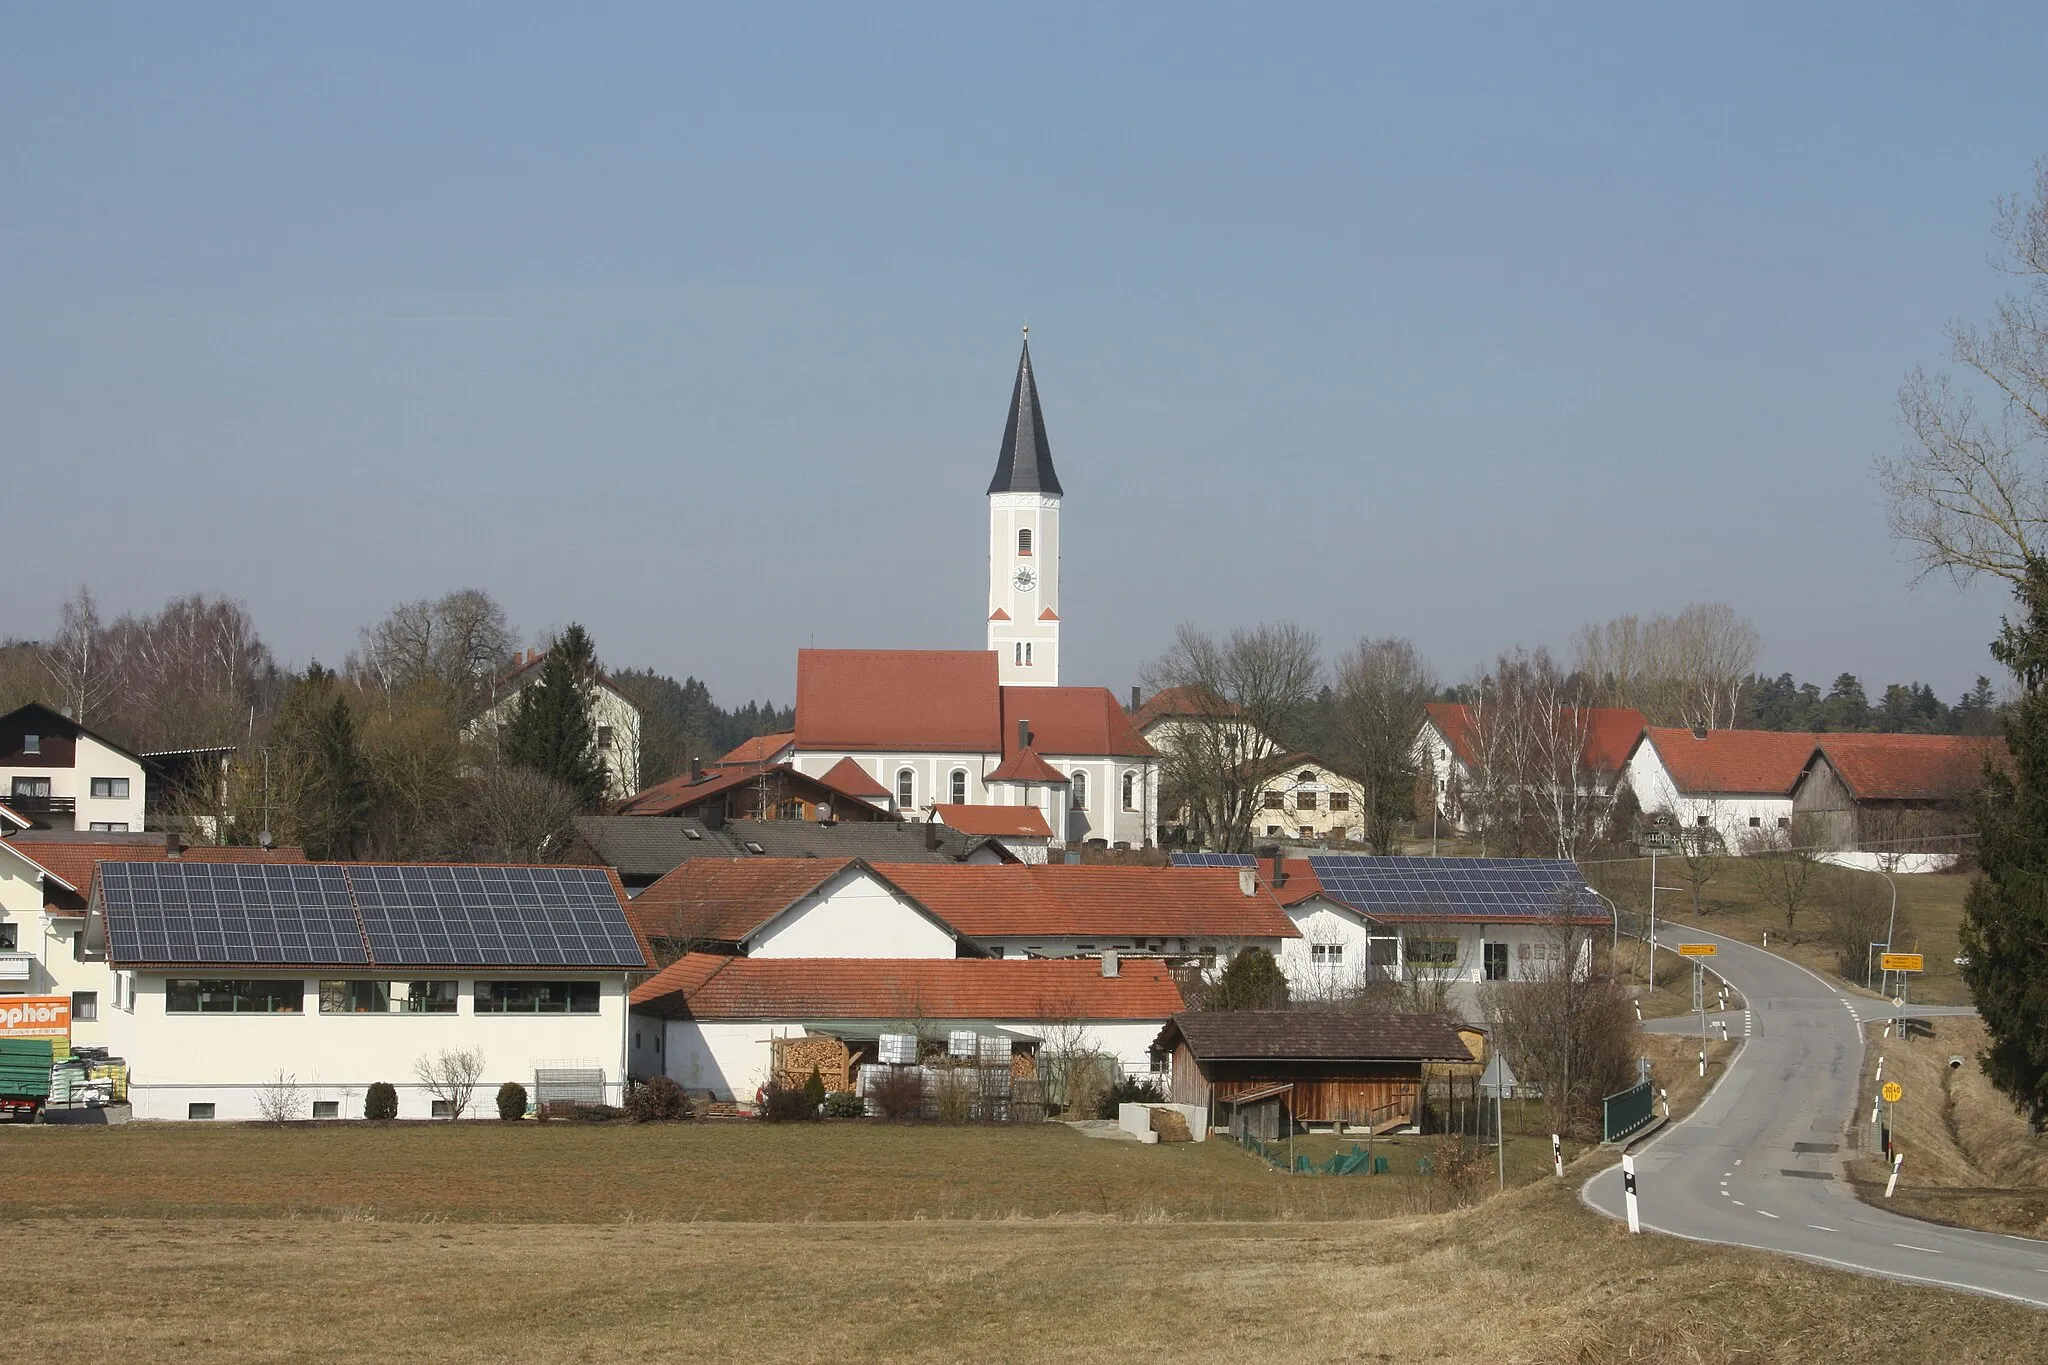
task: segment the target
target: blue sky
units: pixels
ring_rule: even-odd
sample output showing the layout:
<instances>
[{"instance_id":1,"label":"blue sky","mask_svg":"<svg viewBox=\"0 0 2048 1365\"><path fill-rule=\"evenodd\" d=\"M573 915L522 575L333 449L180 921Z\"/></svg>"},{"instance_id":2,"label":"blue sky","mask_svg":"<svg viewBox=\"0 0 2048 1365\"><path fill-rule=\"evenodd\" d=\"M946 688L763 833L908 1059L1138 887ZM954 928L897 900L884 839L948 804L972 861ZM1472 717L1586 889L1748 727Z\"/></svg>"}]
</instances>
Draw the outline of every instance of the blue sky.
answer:
<instances>
[{"instance_id":1,"label":"blue sky","mask_svg":"<svg viewBox=\"0 0 2048 1365\"><path fill-rule=\"evenodd\" d=\"M2001 594L1912 579L1886 529L1870 461L1899 447L1893 395L1907 368L1943 358L1945 324L1990 310L1993 199L2025 189L2048 146L2048 10L1580 7L1559 18L1512 7L808 7L29 6L0 5L0 430L11 497L0 633L41 635L80 581L118 611L197 589L244 598L283 657L336 659L388 605L466 585L491 589L530 633L581 619L610 663L699 674L721 698L790 695L798 646L980 647L985 503L1023 322L1030 322L1048 429L1064 486L1065 680L1125 688L1183 618L1214 627L1289 616L1338 646L1360 635L1409 635L1450 679L1506 645L1563 645L1580 622L1723 599L1758 623L1770 672L1932 682L1951 700L1988 661Z\"/></svg>"}]
</instances>

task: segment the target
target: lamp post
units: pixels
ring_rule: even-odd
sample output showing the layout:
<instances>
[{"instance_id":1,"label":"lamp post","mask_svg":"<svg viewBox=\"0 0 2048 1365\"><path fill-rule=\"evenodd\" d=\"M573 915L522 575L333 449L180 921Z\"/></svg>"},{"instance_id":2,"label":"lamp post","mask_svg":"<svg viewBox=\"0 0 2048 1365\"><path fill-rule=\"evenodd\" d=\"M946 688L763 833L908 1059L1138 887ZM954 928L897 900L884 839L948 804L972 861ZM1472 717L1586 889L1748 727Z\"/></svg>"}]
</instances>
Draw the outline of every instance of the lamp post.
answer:
<instances>
[{"instance_id":1,"label":"lamp post","mask_svg":"<svg viewBox=\"0 0 2048 1365\"><path fill-rule=\"evenodd\" d=\"M1619 916L1618 907L1612 899L1594 889L1593 894L1609 905L1613 924L1613 928L1610 952L1611 956L1618 951Z\"/></svg>"}]
</instances>

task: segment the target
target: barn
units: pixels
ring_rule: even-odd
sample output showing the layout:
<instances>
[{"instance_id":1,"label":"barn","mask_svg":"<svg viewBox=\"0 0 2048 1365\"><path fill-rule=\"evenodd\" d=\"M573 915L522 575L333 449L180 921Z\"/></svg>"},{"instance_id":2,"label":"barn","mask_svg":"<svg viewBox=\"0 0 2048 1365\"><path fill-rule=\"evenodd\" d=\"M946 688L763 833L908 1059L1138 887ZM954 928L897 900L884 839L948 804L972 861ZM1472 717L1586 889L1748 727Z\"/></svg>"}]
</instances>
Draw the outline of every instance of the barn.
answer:
<instances>
[{"instance_id":1,"label":"barn","mask_svg":"<svg viewBox=\"0 0 2048 1365\"><path fill-rule=\"evenodd\" d=\"M1172 1101L1208 1109L1212 1126L1248 1127L1256 1137L1281 1137L1291 1127L1351 1126L1385 1128L1416 1114L1426 1064L1470 1062L1472 1054L1453 1021L1443 1016L1299 1011L1180 1012L1167 1021L1153 1047L1170 1057L1169 1096Z\"/></svg>"}]
</instances>

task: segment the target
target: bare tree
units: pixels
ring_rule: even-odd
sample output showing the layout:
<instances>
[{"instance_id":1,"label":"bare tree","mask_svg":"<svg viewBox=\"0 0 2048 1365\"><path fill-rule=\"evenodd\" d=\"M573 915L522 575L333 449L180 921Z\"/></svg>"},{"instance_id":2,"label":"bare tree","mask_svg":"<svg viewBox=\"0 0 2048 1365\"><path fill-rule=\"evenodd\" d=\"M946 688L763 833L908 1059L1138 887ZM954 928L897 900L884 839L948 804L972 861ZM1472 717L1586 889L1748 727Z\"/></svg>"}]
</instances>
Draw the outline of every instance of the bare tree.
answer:
<instances>
[{"instance_id":1,"label":"bare tree","mask_svg":"<svg viewBox=\"0 0 2048 1365\"><path fill-rule=\"evenodd\" d=\"M182 746L235 743L249 736L255 713L268 710L282 690L282 678L244 603L195 594L170 601L154 617L124 617L110 629L122 659L126 737L141 745Z\"/></svg>"},{"instance_id":2,"label":"bare tree","mask_svg":"<svg viewBox=\"0 0 2048 1365\"><path fill-rule=\"evenodd\" d=\"M1753 671L1761 644L1754 626L1723 603L1695 603L1673 616L1658 615L1645 619L1630 615L1582 628L1574 641L1573 672L1585 678L1591 704L1639 708L1654 725L1733 729L1740 716L1744 688Z\"/></svg>"},{"instance_id":3,"label":"bare tree","mask_svg":"<svg viewBox=\"0 0 2048 1365\"><path fill-rule=\"evenodd\" d=\"M1477 817L1483 841L1500 853L1572 857L1605 834L1617 786L1617 775L1594 750L1591 702L1581 674L1565 674L1545 651L1505 653L1472 687L1468 741L1473 756L1471 789L1461 795L1466 806Z\"/></svg>"},{"instance_id":4,"label":"bare tree","mask_svg":"<svg viewBox=\"0 0 2048 1365\"><path fill-rule=\"evenodd\" d=\"M472 588L450 592L437 599L399 604L375 625L362 630L358 651L350 657L346 671L359 685L390 698L423 691L430 693L459 720L467 720L489 702L492 687L511 657L518 638L501 606L484 591Z\"/></svg>"},{"instance_id":5,"label":"bare tree","mask_svg":"<svg viewBox=\"0 0 2048 1365\"><path fill-rule=\"evenodd\" d=\"M1795 930L1798 914L1807 907L1820 887L1827 865L1811 816L1796 816L1790 829L1756 829L1743 838L1740 867L1743 878L1765 902L1783 913L1787 932Z\"/></svg>"},{"instance_id":6,"label":"bare tree","mask_svg":"<svg viewBox=\"0 0 2048 1365\"><path fill-rule=\"evenodd\" d=\"M1257 805L1272 759L1285 751L1318 689L1321 673L1316 636L1296 624L1280 623L1237 629L1221 640L1183 623L1168 651L1144 670L1144 681L1157 691L1175 689L1186 704L1184 716L1157 737L1162 756L1163 805L1185 807L1192 841L1221 851L1249 851Z\"/></svg>"},{"instance_id":7,"label":"bare tree","mask_svg":"<svg viewBox=\"0 0 2048 1365\"><path fill-rule=\"evenodd\" d=\"M255 1098L259 1116L262 1121L278 1126L302 1118L304 1111L303 1095L295 1076L280 1069L258 1087Z\"/></svg>"},{"instance_id":8,"label":"bare tree","mask_svg":"<svg viewBox=\"0 0 2048 1365\"><path fill-rule=\"evenodd\" d=\"M455 844L470 857L488 861L547 863L562 861L576 841L574 818L582 810L575 794L560 782L530 769L509 767L484 770L472 779L466 803L459 815Z\"/></svg>"},{"instance_id":9,"label":"bare tree","mask_svg":"<svg viewBox=\"0 0 2048 1365\"><path fill-rule=\"evenodd\" d=\"M81 724L98 724L101 709L118 695L122 684L120 660L89 588L82 586L60 606L60 629L42 648L41 661L52 683L59 707Z\"/></svg>"},{"instance_id":10,"label":"bare tree","mask_svg":"<svg viewBox=\"0 0 2048 1365\"><path fill-rule=\"evenodd\" d=\"M1899 392L1899 416L1912 441L1900 456L1878 462L1878 477L1888 501L1892 534L1912 546L1921 576L1942 569L1960 581L1988 573L2017 583L2048 554L2048 351L2048 158L2037 163L2032 195L2001 200L1995 231L2002 248L2000 267L2017 280L2017 291L1998 302L1991 322L1980 328L1957 323L1950 327L1950 358L1960 377L1915 368Z\"/></svg>"},{"instance_id":11,"label":"bare tree","mask_svg":"<svg viewBox=\"0 0 2048 1365\"><path fill-rule=\"evenodd\" d=\"M1418 775L1415 757L1415 737L1424 706L1437 692L1437 680L1409 640L1385 638L1360 641L1341 657L1336 667L1337 752L1327 757L1360 783L1363 790L1361 819L1365 842L1374 854L1392 854L1395 829L1402 821L1414 818Z\"/></svg>"},{"instance_id":12,"label":"bare tree","mask_svg":"<svg viewBox=\"0 0 2048 1365\"><path fill-rule=\"evenodd\" d=\"M1600 1098L1626 1087L1633 1071L1634 1014L1626 991L1611 979L1596 977L1589 969L1595 935L1591 927L1581 923L1574 894L1564 891L1541 939L1529 945L1530 957L1518 963L1517 979L1488 986L1484 997L1499 1045L1522 1081L1540 1094L1554 1132L1590 1135L1597 1130Z\"/></svg>"},{"instance_id":13,"label":"bare tree","mask_svg":"<svg viewBox=\"0 0 2048 1365\"><path fill-rule=\"evenodd\" d=\"M446 1117L451 1120L460 1119L469 1106L484 1071L485 1057L481 1048L445 1049L433 1056L421 1054L414 1062L414 1075L432 1097L446 1106Z\"/></svg>"}]
</instances>

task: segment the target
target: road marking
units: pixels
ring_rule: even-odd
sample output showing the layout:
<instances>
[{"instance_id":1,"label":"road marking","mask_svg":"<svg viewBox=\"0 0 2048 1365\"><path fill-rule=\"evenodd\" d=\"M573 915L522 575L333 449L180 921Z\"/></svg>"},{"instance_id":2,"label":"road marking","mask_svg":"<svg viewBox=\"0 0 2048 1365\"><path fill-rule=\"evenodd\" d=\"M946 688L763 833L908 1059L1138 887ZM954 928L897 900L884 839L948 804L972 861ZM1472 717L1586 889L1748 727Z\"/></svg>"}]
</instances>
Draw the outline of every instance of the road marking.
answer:
<instances>
[{"instance_id":1,"label":"road marking","mask_svg":"<svg viewBox=\"0 0 2048 1365\"><path fill-rule=\"evenodd\" d=\"M1903 1249L1913 1250L1929 1254L1945 1254L1939 1250L1901 1243L1892 1244Z\"/></svg>"},{"instance_id":2,"label":"road marking","mask_svg":"<svg viewBox=\"0 0 2048 1365\"><path fill-rule=\"evenodd\" d=\"M1813 1225L1809 1224L1808 1227L1814 1230L1833 1233L1839 1232L1840 1230L1820 1225Z\"/></svg>"},{"instance_id":3,"label":"road marking","mask_svg":"<svg viewBox=\"0 0 2048 1365\"><path fill-rule=\"evenodd\" d=\"M1757 1210L1761 1215L1767 1217L1767 1218L1778 1219L1778 1215L1762 1210Z\"/></svg>"},{"instance_id":4,"label":"road marking","mask_svg":"<svg viewBox=\"0 0 2048 1365\"><path fill-rule=\"evenodd\" d=\"M1746 1207L1746 1204L1742 1201L1733 1201L1737 1207Z\"/></svg>"},{"instance_id":5,"label":"road marking","mask_svg":"<svg viewBox=\"0 0 2048 1365\"><path fill-rule=\"evenodd\" d=\"M1742 1163L1742 1159L1737 1158L1734 1162L1733 1165L1740 1166Z\"/></svg>"}]
</instances>

